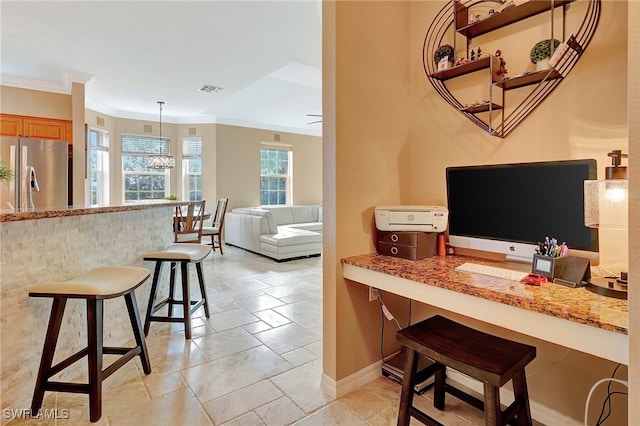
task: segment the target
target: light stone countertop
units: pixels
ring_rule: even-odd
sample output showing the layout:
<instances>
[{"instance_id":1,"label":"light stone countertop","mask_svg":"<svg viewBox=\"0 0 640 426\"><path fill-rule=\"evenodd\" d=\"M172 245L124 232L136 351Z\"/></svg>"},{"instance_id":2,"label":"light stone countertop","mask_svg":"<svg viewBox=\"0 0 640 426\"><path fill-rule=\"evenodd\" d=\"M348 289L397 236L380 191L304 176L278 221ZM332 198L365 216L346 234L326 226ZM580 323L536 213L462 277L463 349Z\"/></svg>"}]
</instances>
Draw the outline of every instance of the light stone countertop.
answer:
<instances>
[{"instance_id":1,"label":"light stone countertop","mask_svg":"<svg viewBox=\"0 0 640 426\"><path fill-rule=\"evenodd\" d=\"M18 211L8 210L0 210L0 223L51 218L108 213L117 212L140 210L159 207L170 207L188 204L188 201L158 200L148 200L133 203L105 205L81 206L76 206L53 208L48 208Z\"/></svg>"}]
</instances>

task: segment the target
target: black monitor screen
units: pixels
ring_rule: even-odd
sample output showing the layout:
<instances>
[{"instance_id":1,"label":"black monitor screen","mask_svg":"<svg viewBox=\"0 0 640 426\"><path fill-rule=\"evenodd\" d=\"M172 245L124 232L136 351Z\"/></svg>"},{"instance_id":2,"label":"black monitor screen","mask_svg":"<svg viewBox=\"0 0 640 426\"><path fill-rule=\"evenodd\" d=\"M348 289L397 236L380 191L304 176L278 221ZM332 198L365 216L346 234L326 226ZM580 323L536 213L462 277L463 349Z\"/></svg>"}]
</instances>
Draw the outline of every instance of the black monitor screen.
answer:
<instances>
[{"instance_id":1,"label":"black monitor screen","mask_svg":"<svg viewBox=\"0 0 640 426\"><path fill-rule=\"evenodd\" d=\"M597 178L596 160L579 160L458 167L446 168L447 192L449 215L449 234L454 235L523 243L537 243L547 236L557 238L559 243L566 242L570 248L598 252L597 230L584 226L584 181Z\"/></svg>"}]
</instances>

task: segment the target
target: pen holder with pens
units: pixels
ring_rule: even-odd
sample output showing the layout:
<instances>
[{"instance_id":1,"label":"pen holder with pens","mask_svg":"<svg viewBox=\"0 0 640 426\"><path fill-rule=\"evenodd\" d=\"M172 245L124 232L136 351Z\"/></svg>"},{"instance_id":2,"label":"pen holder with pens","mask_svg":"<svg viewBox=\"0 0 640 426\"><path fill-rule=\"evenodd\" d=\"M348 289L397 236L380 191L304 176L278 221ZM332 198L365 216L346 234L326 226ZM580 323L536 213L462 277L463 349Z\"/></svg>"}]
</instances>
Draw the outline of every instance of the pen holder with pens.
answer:
<instances>
[{"instance_id":1,"label":"pen holder with pens","mask_svg":"<svg viewBox=\"0 0 640 426\"><path fill-rule=\"evenodd\" d=\"M585 285L590 276L590 264L589 259L571 256L552 257L540 254L534 254L532 268L532 273L543 275L551 282L571 287L578 287Z\"/></svg>"}]
</instances>

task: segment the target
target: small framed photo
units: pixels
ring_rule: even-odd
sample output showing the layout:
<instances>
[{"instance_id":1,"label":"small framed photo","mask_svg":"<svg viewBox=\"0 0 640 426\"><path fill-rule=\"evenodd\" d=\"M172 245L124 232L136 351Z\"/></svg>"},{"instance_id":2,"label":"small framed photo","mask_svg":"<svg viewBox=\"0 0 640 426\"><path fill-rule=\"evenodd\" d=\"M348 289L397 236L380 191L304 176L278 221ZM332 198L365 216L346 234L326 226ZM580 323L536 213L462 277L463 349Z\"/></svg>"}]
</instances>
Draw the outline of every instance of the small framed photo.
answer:
<instances>
[{"instance_id":1,"label":"small framed photo","mask_svg":"<svg viewBox=\"0 0 640 426\"><path fill-rule=\"evenodd\" d=\"M442 71L447 69L449 64L449 58L448 56L444 56L438 63L438 71Z\"/></svg>"}]
</instances>

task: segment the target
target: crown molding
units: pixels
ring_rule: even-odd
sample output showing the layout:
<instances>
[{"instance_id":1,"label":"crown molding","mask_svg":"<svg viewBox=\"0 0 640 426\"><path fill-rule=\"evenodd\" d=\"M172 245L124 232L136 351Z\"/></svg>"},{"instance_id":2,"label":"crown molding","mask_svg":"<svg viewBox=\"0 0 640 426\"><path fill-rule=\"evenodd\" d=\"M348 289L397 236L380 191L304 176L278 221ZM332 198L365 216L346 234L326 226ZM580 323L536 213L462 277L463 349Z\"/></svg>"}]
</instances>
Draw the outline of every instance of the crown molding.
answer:
<instances>
[{"instance_id":1,"label":"crown molding","mask_svg":"<svg viewBox=\"0 0 640 426\"><path fill-rule=\"evenodd\" d=\"M78 72L66 71L63 74L61 82L52 82L9 75L0 75L0 85L32 90L64 94L71 94L72 86L74 82L84 84L90 83L94 77L93 75Z\"/></svg>"}]
</instances>

